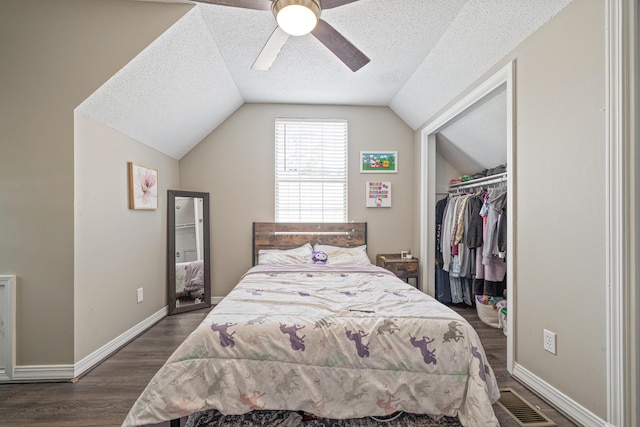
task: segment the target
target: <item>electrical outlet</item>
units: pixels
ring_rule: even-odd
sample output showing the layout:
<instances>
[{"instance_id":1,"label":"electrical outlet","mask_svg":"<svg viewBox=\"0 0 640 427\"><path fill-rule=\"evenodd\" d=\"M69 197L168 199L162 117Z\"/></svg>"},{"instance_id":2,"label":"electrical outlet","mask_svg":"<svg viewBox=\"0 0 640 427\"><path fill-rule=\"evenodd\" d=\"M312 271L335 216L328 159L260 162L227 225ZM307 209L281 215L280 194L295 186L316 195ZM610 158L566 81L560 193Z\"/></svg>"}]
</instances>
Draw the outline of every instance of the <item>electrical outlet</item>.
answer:
<instances>
[{"instance_id":1,"label":"electrical outlet","mask_svg":"<svg viewBox=\"0 0 640 427\"><path fill-rule=\"evenodd\" d=\"M141 303L143 300L143 289L142 287L137 289L137 303Z\"/></svg>"},{"instance_id":2,"label":"electrical outlet","mask_svg":"<svg viewBox=\"0 0 640 427\"><path fill-rule=\"evenodd\" d=\"M544 339L543 344L544 350L545 350L555 355L556 354L556 334L553 332L544 329L543 334Z\"/></svg>"}]
</instances>

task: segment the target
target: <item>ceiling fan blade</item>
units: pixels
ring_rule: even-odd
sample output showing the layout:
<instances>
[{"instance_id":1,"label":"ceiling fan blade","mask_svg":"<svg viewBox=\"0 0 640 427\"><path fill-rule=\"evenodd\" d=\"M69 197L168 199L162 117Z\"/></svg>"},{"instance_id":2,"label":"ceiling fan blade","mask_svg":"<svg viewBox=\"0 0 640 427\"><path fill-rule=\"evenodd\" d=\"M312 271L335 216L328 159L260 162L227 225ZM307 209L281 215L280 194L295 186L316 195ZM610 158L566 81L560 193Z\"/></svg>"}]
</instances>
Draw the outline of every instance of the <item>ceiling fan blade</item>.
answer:
<instances>
[{"instance_id":1,"label":"ceiling fan blade","mask_svg":"<svg viewBox=\"0 0 640 427\"><path fill-rule=\"evenodd\" d=\"M210 4L227 6L250 9L261 10L271 10L271 0L193 0L199 3L205 3Z\"/></svg>"},{"instance_id":2,"label":"ceiling fan blade","mask_svg":"<svg viewBox=\"0 0 640 427\"><path fill-rule=\"evenodd\" d=\"M289 35L278 26L274 31L253 64L251 69L255 70L264 71L269 70L288 39Z\"/></svg>"},{"instance_id":3,"label":"ceiling fan blade","mask_svg":"<svg viewBox=\"0 0 640 427\"><path fill-rule=\"evenodd\" d=\"M324 9L329 9L355 2L360 0L321 0L321 9L326 10Z\"/></svg>"},{"instance_id":4,"label":"ceiling fan blade","mask_svg":"<svg viewBox=\"0 0 640 427\"><path fill-rule=\"evenodd\" d=\"M320 19L312 33L312 34L330 50L353 71L357 71L365 65L370 62L370 59L334 28L324 20Z\"/></svg>"}]
</instances>

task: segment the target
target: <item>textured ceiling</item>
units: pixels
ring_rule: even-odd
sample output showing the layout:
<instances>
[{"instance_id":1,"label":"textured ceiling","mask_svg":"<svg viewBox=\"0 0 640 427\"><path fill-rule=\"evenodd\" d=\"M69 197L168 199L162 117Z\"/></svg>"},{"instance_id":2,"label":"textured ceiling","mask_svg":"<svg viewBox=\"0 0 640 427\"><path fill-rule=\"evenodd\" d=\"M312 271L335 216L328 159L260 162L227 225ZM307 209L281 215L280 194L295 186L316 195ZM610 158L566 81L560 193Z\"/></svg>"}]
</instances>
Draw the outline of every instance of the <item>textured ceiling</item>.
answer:
<instances>
[{"instance_id":1,"label":"textured ceiling","mask_svg":"<svg viewBox=\"0 0 640 427\"><path fill-rule=\"evenodd\" d=\"M178 159L196 145L240 106L244 101L229 71L198 10L192 10L182 18L82 103L77 110L161 152Z\"/></svg>"},{"instance_id":2,"label":"textured ceiling","mask_svg":"<svg viewBox=\"0 0 640 427\"><path fill-rule=\"evenodd\" d=\"M507 111L506 88L499 90L486 97L444 128L436 135L437 141L437 150L461 175L473 173L507 163Z\"/></svg>"},{"instance_id":3,"label":"textured ceiling","mask_svg":"<svg viewBox=\"0 0 640 427\"><path fill-rule=\"evenodd\" d=\"M371 62L357 72L352 72L313 36L290 37L270 70L265 72L250 70L251 65L276 26L275 20L271 12L207 5L201 5L203 16L246 102L267 102L366 105L388 105L426 56L434 47L464 4L465 0L362 0L322 12L322 18L334 27L370 58Z\"/></svg>"},{"instance_id":4,"label":"textured ceiling","mask_svg":"<svg viewBox=\"0 0 640 427\"><path fill-rule=\"evenodd\" d=\"M164 153L179 159L244 103L281 103L388 106L412 128L416 129L537 29L567 5L572 0L361 0L322 13L322 18L337 29L370 58L371 62L356 73L352 72L311 35L289 38L270 71L254 71L249 68L276 26L271 12L196 3L188 13L78 107L79 111Z\"/></svg>"}]
</instances>

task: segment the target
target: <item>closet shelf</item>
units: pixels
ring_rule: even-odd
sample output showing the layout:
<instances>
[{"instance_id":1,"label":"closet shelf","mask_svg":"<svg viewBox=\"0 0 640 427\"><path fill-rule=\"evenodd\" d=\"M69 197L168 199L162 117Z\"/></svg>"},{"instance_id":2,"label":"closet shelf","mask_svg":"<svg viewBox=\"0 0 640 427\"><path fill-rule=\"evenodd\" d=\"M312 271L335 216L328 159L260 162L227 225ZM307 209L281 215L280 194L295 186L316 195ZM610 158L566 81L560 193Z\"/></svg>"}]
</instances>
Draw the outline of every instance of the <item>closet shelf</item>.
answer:
<instances>
[{"instance_id":1,"label":"closet shelf","mask_svg":"<svg viewBox=\"0 0 640 427\"><path fill-rule=\"evenodd\" d=\"M474 179L469 181L451 184L450 183L449 190L458 190L478 187L480 186L498 183L503 182L507 180L507 171L502 173L493 175L482 178Z\"/></svg>"}]
</instances>

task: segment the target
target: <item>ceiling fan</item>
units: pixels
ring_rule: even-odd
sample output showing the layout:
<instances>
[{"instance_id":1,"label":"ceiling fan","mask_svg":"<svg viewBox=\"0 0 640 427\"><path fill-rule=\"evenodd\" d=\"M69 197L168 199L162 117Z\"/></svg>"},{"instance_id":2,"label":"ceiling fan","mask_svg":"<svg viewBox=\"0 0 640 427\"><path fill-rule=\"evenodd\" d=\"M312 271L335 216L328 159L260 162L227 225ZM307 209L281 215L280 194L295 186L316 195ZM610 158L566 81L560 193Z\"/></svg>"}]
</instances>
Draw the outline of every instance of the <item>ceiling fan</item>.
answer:
<instances>
[{"instance_id":1,"label":"ceiling fan","mask_svg":"<svg viewBox=\"0 0 640 427\"><path fill-rule=\"evenodd\" d=\"M320 15L323 9L330 9L357 1L359 0L194 0L198 2L258 10L271 10L276 18L278 25L256 59L251 68L255 70L267 70L271 67L290 35L299 36L311 33L353 71L357 71L371 60L334 28L324 20L320 19Z\"/></svg>"}]
</instances>

